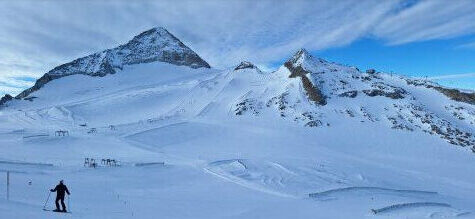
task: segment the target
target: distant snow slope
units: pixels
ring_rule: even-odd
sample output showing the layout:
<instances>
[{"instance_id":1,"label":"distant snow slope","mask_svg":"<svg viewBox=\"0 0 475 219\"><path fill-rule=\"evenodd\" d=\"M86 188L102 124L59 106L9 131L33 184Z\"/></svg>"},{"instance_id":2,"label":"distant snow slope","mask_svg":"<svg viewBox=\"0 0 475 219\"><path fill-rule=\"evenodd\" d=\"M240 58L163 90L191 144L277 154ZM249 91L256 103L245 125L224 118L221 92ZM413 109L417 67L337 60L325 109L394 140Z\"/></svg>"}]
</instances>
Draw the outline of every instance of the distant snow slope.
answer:
<instances>
[{"instance_id":1,"label":"distant snow slope","mask_svg":"<svg viewBox=\"0 0 475 219\"><path fill-rule=\"evenodd\" d=\"M243 62L231 69L196 68L164 62L151 62L122 66L116 73L98 77L76 74L51 80L26 98L9 100L0 111L0 171L11 171L10 201L4 200L5 190L0 190L0 218L49 218L53 217L92 218L372 218L474 218L475 176L471 167L475 165L475 156L470 150L475 145L475 108L471 101L471 93L451 91L432 83L370 71L366 72L313 57L301 49L275 72L264 72L251 63ZM64 179L71 191L70 216L41 211L49 190L60 179ZM82 166L85 158L95 158L100 165L96 169ZM107 158L117 160L120 166L111 167L100 163ZM56 131L67 131L69 135L59 137ZM5 181L0 179L0 187L5 188ZM47 208L54 208L51 199Z\"/></svg>"}]
</instances>

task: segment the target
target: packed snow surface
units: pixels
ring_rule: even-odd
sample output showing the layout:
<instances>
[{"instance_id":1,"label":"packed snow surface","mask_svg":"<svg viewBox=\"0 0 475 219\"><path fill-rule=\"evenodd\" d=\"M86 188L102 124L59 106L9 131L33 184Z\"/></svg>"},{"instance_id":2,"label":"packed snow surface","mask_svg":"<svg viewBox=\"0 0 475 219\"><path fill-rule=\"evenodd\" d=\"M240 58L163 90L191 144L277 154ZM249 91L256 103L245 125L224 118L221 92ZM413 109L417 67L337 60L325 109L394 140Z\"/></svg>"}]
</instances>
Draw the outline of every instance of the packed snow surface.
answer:
<instances>
[{"instance_id":1,"label":"packed snow surface","mask_svg":"<svg viewBox=\"0 0 475 219\"><path fill-rule=\"evenodd\" d=\"M221 70L180 66L158 62L124 66L122 70L104 77L94 77L78 74L53 80L30 95L30 100L13 100L0 110L0 167L1 172L10 171L10 200L6 201L6 180L0 180L0 218L459 218L475 218L475 156L472 152L475 116L475 108L471 104L454 101L435 90L411 84L409 79L378 73L368 74L355 69L313 58L301 50L291 63L299 72L297 77L290 78L291 70L283 66L274 72L263 72L246 62L246 67ZM60 214L42 210L49 192L61 178L72 192L68 202L71 214ZM325 101L324 105L317 104L308 98L308 89L318 89ZM96 168L84 166L85 158L94 158L98 164ZM102 163L102 159L116 160L115 166ZM51 198L45 207L52 209L54 205ZM312 86L305 86L307 78Z\"/></svg>"}]
</instances>

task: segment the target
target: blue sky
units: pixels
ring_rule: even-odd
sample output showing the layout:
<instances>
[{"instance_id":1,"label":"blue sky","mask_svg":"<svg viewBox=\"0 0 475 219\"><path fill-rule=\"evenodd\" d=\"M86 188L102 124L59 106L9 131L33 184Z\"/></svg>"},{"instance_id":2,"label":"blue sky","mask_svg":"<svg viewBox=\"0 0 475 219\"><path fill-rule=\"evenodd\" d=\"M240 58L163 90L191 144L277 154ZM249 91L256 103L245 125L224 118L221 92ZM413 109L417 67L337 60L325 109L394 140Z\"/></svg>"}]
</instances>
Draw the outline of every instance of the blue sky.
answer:
<instances>
[{"instance_id":1,"label":"blue sky","mask_svg":"<svg viewBox=\"0 0 475 219\"><path fill-rule=\"evenodd\" d=\"M427 77L448 86L475 90L475 3L471 0L397 0L391 1L369 0L317 0L311 1L297 0L293 1L209 0L200 1L186 0L141 1L73 0L68 1L50 0L40 1L23 0L19 1L0 1L0 94L7 93L16 94L33 84L34 80L56 66L80 57L125 43L140 32L156 26L163 26L194 50L214 67L222 68L232 66L243 60L248 60L266 69L274 69L300 48L305 48L313 54L329 60L355 66L361 69L373 68L384 71L416 77Z\"/></svg>"},{"instance_id":2,"label":"blue sky","mask_svg":"<svg viewBox=\"0 0 475 219\"><path fill-rule=\"evenodd\" d=\"M330 60L358 67L362 69L374 68L381 71L391 73L400 74L412 77L428 78L445 86L475 90L475 48L468 48L458 46L470 41L471 37L459 37L448 40L433 40L422 42L410 43L394 46L388 46L376 39L363 39L356 41L349 45L339 48L332 48L320 51L313 52L314 55Z\"/></svg>"}]
</instances>

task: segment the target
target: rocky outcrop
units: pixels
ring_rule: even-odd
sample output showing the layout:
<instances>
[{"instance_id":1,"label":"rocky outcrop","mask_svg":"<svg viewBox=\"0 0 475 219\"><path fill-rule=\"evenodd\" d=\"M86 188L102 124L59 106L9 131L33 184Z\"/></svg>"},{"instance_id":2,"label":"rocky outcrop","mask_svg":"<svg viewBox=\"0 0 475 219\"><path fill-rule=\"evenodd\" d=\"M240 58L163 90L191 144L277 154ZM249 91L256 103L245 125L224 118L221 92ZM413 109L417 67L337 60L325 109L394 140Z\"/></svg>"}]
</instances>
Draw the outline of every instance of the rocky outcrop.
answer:
<instances>
[{"instance_id":1,"label":"rocky outcrop","mask_svg":"<svg viewBox=\"0 0 475 219\"><path fill-rule=\"evenodd\" d=\"M375 74L376 72L376 70L374 69L370 69L366 70L366 73L371 74Z\"/></svg>"},{"instance_id":2,"label":"rocky outcrop","mask_svg":"<svg viewBox=\"0 0 475 219\"><path fill-rule=\"evenodd\" d=\"M427 88L431 88L438 91L446 96L451 99L456 101L468 103L474 105L475 105L475 92L470 93L466 92L463 92L457 89L454 89L444 88L437 84L430 81L414 79L406 79L406 83L410 85L419 86L423 86Z\"/></svg>"},{"instance_id":3,"label":"rocky outcrop","mask_svg":"<svg viewBox=\"0 0 475 219\"><path fill-rule=\"evenodd\" d=\"M474 105L475 105L475 92L473 93L466 93L456 89L451 89L440 87L434 87L434 89L445 95L451 99L457 101L468 103Z\"/></svg>"},{"instance_id":4,"label":"rocky outcrop","mask_svg":"<svg viewBox=\"0 0 475 219\"><path fill-rule=\"evenodd\" d=\"M235 72L236 70L245 69L257 69L257 67L253 64L252 63L247 61L242 61L244 62L241 62L238 66L234 68Z\"/></svg>"},{"instance_id":5,"label":"rocky outcrop","mask_svg":"<svg viewBox=\"0 0 475 219\"><path fill-rule=\"evenodd\" d=\"M27 97L27 96L35 91L39 90L42 87L47 83L53 80L61 77L62 76L52 75L46 73L40 78L39 78L33 86L25 90L15 97L17 99L19 99Z\"/></svg>"},{"instance_id":6,"label":"rocky outcrop","mask_svg":"<svg viewBox=\"0 0 475 219\"><path fill-rule=\"evenodd\" d=\"M359 91L353 90L351 91L344 92L338 95L340 97L344 97L355 98L357 96L358 92Z\"/></svg>"},{"instance_id":7,"label":"rocky outcrop","mask_svg":"<svg viewBox=\"0 0 475 219\"><path fill-rule=\"evenodd\" d=\"M305 49L301 49L290 59L283 64L291 73L288 78L293 78L300 77L302 82L303 87L305 90L309 99L319 105L326 105L326 99L318 87L313 84L307 76L311 71L308 71L302 66L304 59L311 59L311 57Z\"/></svg>"},{"instance_id":8,"label":"rocky outcrop","mask_svg":"<svg viewBox=\"0 0 475 219\"><path fill-rule=\"evenodd\" d=\"M406 94L406 91L402 89L395 89L394 91L390 91L390 92L384 90L378 89L371 89L369 90L362 90L364 91L362 92L371 97L378 96L382 96L387 97L393 99L402 99L404 98L404 94Z\"/></svg>"},{"instance_id":9,"label":"rocky outcrop","mask_svg":"<svg viewBox=\"0 0 475 219\"><path fill-rule=\"evenodd\" d=\"M39 89L52 80L71 75L80 74L92 76L97 76L101 77L109 74L113 74L127 65L155 62L164 62L181 66L187 66L193 68L210 68L209 64L198 56L198 55L165 29L158 27L146 31L136 36L131 40L125 44L120 46L77 59L73 61L56 67L37 80L34 86L20 93L16 98L22 98L26 97L33 92Z\"/></svg>"},{"instance_id":10,"label":"rocky outcrop","mask_svg":"<svg viewBox=\"0 0 475 219\"><path fill-rule=\"evenodd\" d=\"M13 97L11 95L7 94L5 94L0 100L0 106L2 106L9 101L13 99Z\"/></svg>"}]
</instances>

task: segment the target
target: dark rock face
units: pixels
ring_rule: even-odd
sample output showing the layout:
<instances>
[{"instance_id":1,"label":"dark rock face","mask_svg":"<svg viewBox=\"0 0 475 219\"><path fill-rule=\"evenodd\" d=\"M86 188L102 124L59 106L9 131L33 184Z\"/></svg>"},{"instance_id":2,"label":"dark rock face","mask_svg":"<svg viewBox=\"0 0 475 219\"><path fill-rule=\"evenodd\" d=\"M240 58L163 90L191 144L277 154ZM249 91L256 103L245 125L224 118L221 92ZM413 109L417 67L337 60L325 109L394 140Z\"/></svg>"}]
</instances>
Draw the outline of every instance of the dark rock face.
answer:
<instances>
[{"instance_id":1,"label":"dark rock face","mask_svg":"<svg viewBox=\"0 0 475 219\"><path fill-rule=\"evenodd\" d=\"M457 101L468 103L474 105L475 103L475 93L468 93L462 92L456 89L450 89L439 87L434 87L434 89L445 95L451 99Z\"/></svg>"},{"instance_id":2,"label":"dark rock face","mask_svg":"<svg viewBox=\"0 0 475 219\"><path fill-rule=\"evenodd\" d=\"M427 88L431 88L436 90L453 100L468 103L474 105L475 105L475 92L473 93L468 93L455 89L450 89L441 87L438 85L432 82L421 80L413 80L407 79L406 82L407 84L417 86L423 86Z\"/></svg>"},{"instance_id":3,"label":"dark rock face","mask_svg":"<svg viewBox=\"0 0 475 219\"><path fill-rule=\"evenodd\" d=\"M309 56L309 55L306 51L302 49L297 52L291 59L284 63L284 66L288 68L291 73L288 78L291 78L300 77L304 88L310 100L314 101L316 104L321 105L326 105L326 99L318 87L314 86L313 84L307 76L310 72L306 70L300 65L296 65L296 62L304 56Z\"/></svg>"},{"instance_id":4,"label":"dark rock face","mask_svg":"<svg viewBox=\"0 0 475 219\"><path fill-rule=\"evenodd\" d=\"M242 115L248 111L249 111L254 115L256 116L259 115L260 111L262 108L263 103L261 102L259 102L255 99L246 99L241 102L237 104L236 103L235 115Z\"/></svg>"},{"instance_id":5,"label":"dark rock face","mask_svg":"<svg viewBox=\"0 0 475 219\"><path fill-rule=\"evenodd\" d=\"M404 98L404 94L406 94L406 91L402 89L395 89L394 91L390 92L379 89L373 89L369 90L363 90L363 92L367 95L371 97L378 96L384 96L393 99L402 99Z\"/></svg>"},{"instance_id":6,"label":"dark rock face","mask_svg":"<svg viewBox=\"0 0 475 219\"><path fill-rule=\"evenodd\" d=\"M371 74L375 74L376 72L376 70L374 69L370 69L366 70L366 73Z\"/></svg>"},{"instance_id":7,"label":"dark rock face","mask_svg":"<svg viewBox=\"0 0 475 219\"><path fill-rule=\"evenodd\" d=\"M188 66L192 68L202 68L200 67L210 68L209 64L198 56L195 52L190 49L174 36L165 29L163 28L153 28L138 35L126 44L122 45L115 49L117 54L115 55L119 58L122 59L124 64L135 64L152 62L157 61L166 62L171 64Z\"/></svg>"},{"instance_id":8,"label":"dark rock face","mask_svg":"<svg viewBox=\"0 0 475 219\"><path fill-rule=\"evenodd\" d=\"M27 96L35 91L39 90L42 87L47 83L57 78L61 78L58 76L52 76L47 73L44 75L36 81L36 82L32 87L25 90L15 97L17 99L19 99L27 97Z\"/></svg>"},{"instance_id":9,"label":"dark rock face","mask_svg":"<svg viewBox=\"0 0 475 219\"><path fill-rule=\"evenodd\" d=\"M235 69L234 67L235 72L236 70L245 69L256 69L257 67L253 64L250 62L245 61L241 62Z\"/></svg>"},{"instance_id":10,"label":"dark rock face","mask_svg":"<svg viewBox=\"0 0 475 219\"><path fill-rule=\"evenodd\" d=\"M13 99L13 97L11 95L7 94L5 94L0 100L0 106L4 105L4 104Z\"/></svg>"},{"instance_id":11,"label":"dark rock face","mask_svg":"<svg viewBox=\"0 0 475 219\"><path fill-rule=\"evenodd\" d=\"M322 122L319 120L314 120L316 121L311 121L305 124L306 127L317 127L322 126Z\"/></svg>"},{"instance_id":12,"label":"dark rock face","mask_svg":"<svg viewBox=\"0 0 475 219\"><path fill-rule=\"evenodd\" d=\"M345 97L354 98L357 96L358 92L355 90L351 91L349 91L342 93L337 96L341 97Z\"/></svg>"},{"instance_id":13,"label":"dark rock face","mask_svg":"<svg viewBox=\"0 0 475 219\"><path fill-rule=\"evenodd\" d=\"M31 102L38 97L33 96L29 96L23 99L26 100L27 100Z\"/></svg>"},{"instance_id":14,"label":"dark rock face","mask_svg":"<svg viewBox=\"0 0 475 219\"><path fill-rule=\"evenodd\" d=\"M80 74L102 77L109 74L114 74L117 70L121 70L123 66L137 64L155 62L164 62L181 66L188 66L192 68L210 68L209 64L198 56L198 55L165 29L163 28L153 28L138 35L128 42L113 49L110 49L77 59L73 61L56 67L44 75L40 79L36 81L35 85L19 94L16 98L23 98L42 87L51 80L71 75Z\"/></svg>"}]
</instances>

